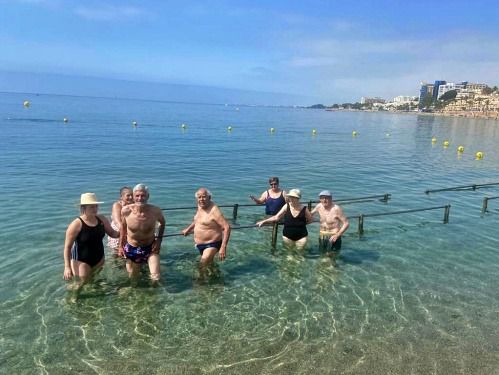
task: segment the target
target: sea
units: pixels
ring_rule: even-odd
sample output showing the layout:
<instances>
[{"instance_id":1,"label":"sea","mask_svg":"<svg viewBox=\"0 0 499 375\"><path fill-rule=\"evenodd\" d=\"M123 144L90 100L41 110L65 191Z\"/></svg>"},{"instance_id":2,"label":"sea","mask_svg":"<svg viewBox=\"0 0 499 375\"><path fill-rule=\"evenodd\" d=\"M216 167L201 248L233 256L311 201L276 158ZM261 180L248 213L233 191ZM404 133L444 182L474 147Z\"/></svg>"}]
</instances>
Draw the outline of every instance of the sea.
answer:
<instances>
[{"instance_id":1,"label":"sea","mask_svg":"<svg viewBox=\"0 0 499 375\"><path fill-rule=\"evenodd\" d=\"M0 374L499 374L499 230L499 165L499 122L492 120L405 114L313 110L304 108L194 104L126 99L0 93L0 313ZM63 277L63 246L67 225L79 215L79 194L93 191L102 202L98 211L108 217L121 187L144 183L150 188L150 203L165 209L166 234L161 250L161 285L152 287L146 266L137 284L130 282L122 261L106 248L106 265L78 295ZM300 188L304 204L316 205L319 191L329 189L350 220L336 267L318 248L318 223L309 224L309 244L303 252L283 247L279 226L277 243L272 247L272 227L255 228L254 224L266 214L248 198L267 190L269 176L279 176L282 189ZM195 215L195 191L200 187L207 187L233 228L225 262L218 261L208 278L199 276L198 253L191 238L179 234ZM483 212L483 200L488 197L488 210ZM451 206L444 223L446 205Z\"/></svg>"}]
</instances>

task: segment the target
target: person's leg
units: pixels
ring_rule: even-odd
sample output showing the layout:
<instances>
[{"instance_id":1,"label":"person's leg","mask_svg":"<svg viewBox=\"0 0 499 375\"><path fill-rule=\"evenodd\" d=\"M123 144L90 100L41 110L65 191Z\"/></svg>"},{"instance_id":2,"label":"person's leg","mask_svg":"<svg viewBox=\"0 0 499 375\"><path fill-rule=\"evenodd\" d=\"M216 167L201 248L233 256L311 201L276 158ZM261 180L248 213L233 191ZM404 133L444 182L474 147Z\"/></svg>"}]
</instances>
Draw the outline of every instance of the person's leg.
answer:
<instances>
[{"instance_id":1,"label":"person's leg","mask_svg":"<svg viewBox=\"0 0 499 375\"><path fill-rule=\"evenodd\" d=\"M138 278L138 276L140 272L140 264L138 264L129 259L127 259L126 262L126 268L130 278L134 279Z\"/></svg>"},{"instance_id":2,"label":"person's leg","mask_svg":"<svg viewBox=\"0 0 499 375\"><path fill-rule=\"evenodd\" d=\"M283 242L286 248L290 249L290 248L294 247L295 243L296 242L290 239L285 236L282 236Z\"/></svg>"},{"instance_id":3,"label":"person's leg","mask_svg":"<svg viewBox=\"0 0 499 375\"><path fill-rule=\"evenodd\" d=\"M99 263L93 267L86 263L76 260L71 260L71 266L73 275L79 279L79 287L80 287L89 282L93 273L97 272L101 269L104 264L105 258L104 260L104 256Z\"/></svg>"},{"instance_id":4,"label":"person's leg","mask_svg":"<svg viewBox=\"0 0 499 375\"><path fill-rule=\"evenodd\" d=\"M208 265L212 263L215 256L219 250L220 249L218 249L214 247L210 247L205 249L201 255L200 264L204 266Z\"/></svg>"},{"instance_id":5,"label":"person's leg","mask_svg":"<svg viewBox=\"0 0 499 375\"><path fill-rule=\"evenodd\" d=\"M302 250L304 249L306 245L308 240L308 236L306 236L302 238L296 241L295 240L295 245L298 250Z\"/></svg>"},{"instance_id":6,"label":"person's leg","mask_svg":"<svg viewBox=\"0 0 499 375\"><path fill-rule=\"evenodd\" d=\"M331 251L327 253L331 257L333 265L336 266L336 261L339 255L341 248L342 241L340 236L335 242L331 244Z\"/></svg>"},{"instance_id":7,"label":"person's leg","mask_svg":"<svg viewBox=\"0 0 499 375\"><path fill-rule=\"evenodd\" d=\"M151 254L148 259L148 263L149 267L151 280L154 282L158 282L160 279L160 258L159 254L154 253L156 254Z\"/></svg>"},{"instance_id":8,"label":"person's leg","mask_svg":"<svg viewBox=\"0 0 499 375\"><path fill-rule=\"evenodd\" d=\"M71 260L71 265L72 271L74 276L78 278L81 283L82 284L86 283L91 273L91 267L87 264L83 262L81 262L77 260Z\"/></svg>"}]
</instances>

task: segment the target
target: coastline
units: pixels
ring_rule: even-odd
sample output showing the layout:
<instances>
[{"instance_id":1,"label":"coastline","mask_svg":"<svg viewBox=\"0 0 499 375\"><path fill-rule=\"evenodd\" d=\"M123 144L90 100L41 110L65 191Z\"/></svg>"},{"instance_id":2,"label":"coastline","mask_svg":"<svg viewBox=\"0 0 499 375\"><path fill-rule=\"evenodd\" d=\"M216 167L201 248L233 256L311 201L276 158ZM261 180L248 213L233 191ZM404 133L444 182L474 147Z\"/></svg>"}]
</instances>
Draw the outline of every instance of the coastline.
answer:
<instances>
[{"instance_id":1,"label":"coastline","mask_svg":"<svg viewBox=\"0 0 499 375\"><path fill-rule=\"evenodd\" d=\"M483 112L477 111L459 111L437 112L406 111L393 110L389 111L368 110L348 109L325 109L326 111L331 112L360 112L381 113L404 114L408 114L428 116L450 117L472 118L476 119L499 120L499 111L487 111Z\"/></svg>"}]
</instances>

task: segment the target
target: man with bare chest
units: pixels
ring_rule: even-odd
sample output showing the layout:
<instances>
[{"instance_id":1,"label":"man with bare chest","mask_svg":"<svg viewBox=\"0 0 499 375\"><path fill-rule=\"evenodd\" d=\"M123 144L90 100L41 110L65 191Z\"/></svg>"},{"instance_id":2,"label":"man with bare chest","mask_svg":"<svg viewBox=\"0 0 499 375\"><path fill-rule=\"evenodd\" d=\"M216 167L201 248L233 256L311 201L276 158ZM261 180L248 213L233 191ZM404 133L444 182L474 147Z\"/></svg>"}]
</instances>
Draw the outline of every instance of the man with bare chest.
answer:
<instances>
[{"instance_id":1,"label":"man with bare chest","mask_svg":"<svg viewBox=\"0 0 499 375\"><path fill-rule=\"evenodd\" d=\"M197 248L201 256L200 264L204 266L212 263L214 257L218 252L220 261L225 260L227 244L229 240L231 229L229 224L218 207L211 200L211 193L205 188L200 188L195 195L197 201L198 207L197 211L192 223L186 228L182 232L185 236L194 231L194 240Z\"/></svg>"},{"instance_id":2,"label":"man with bare chest","mask_svg":"<svg viewBox=\"0 0 499 375\"><path fill-rule=\"evenodd\" d=\"M320 248L336 258L341 248L341 236L349 228L349 222L347 217L345 216L341 207L333 202L331 191L325 190L319 193L320 201L312 211L312 215L319 212L320 220L320 231L319 238Z\"/></svg>"},{"instance_id":3,"label":"man with bare chest","mask_svg":"<svg viewBox=\"0 0 499 375\"><path fill-rule=\"evenodd\" d=\"M133 191L134 203L126 206L122 210L122 221L120 235L120 254L126 258L126 267L130 277L134 278L137 277L140 271L141 264L148 263L149 268L152 280L156 282L160 277L160 249L165 227L165 219L160 208L147 203L149 196L149 191L147 186L143 184L139 184L134 187ZM159 224L157 238L155 233L157 222Z\"/></svg>"}]
</instances>

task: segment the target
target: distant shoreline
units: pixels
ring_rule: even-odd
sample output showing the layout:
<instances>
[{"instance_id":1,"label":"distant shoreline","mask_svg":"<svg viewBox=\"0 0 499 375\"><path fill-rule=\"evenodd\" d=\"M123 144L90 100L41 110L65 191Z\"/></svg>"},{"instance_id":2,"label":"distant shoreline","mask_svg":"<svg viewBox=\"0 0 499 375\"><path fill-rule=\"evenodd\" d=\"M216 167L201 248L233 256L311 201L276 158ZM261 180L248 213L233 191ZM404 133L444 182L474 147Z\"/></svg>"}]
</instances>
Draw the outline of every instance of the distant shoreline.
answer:
<instances>
[{"instance_id":1,"label":"distant shoreline","mask_svg":"<svg viewBox=\"0 0 499 375\"><path fill-rule=\"evenodd\" d=\"M326 111L331 112L367 112L372 113L395 114L399 114L418 115L427 116L448 117L471 118L476 119L499 120L499 112L495 111L488 111L484 112L474 111L465 111L443 112L431 112L409 111L399 111L397 110L389 111L367 110L349 109L325 109Z\"/></svg>"}]
</instances>

